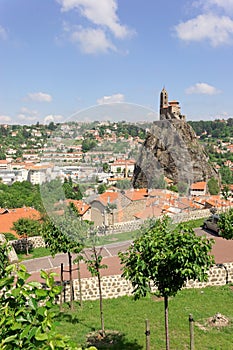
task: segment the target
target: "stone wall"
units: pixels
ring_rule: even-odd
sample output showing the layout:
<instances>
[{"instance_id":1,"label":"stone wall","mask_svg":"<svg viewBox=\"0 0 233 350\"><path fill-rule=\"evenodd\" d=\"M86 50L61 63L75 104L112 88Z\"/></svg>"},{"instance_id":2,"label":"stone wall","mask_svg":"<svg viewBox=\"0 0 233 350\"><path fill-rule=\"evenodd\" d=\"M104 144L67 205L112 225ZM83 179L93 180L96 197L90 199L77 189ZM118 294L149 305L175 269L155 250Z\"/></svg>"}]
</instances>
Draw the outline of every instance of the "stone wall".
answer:
<instances>
[{"instance_id":1,"label":"stone wall","mask_svg":"<svg viewBox=\"0 0 233 350\"><path fill-rule=\"evenodd\" d=\"M32 237L28 237L28 239L23 238L23 239L16 240L10 241L10 242L14 248L17 252L24 251L26 250L26 245L28 245L30 249L33 248L45 247L45 243L43 237L41 236L36 236Z\"/></svg>"},{"instance_id":2,"label":"stone wall","mask_svg":"<svg viewBox=\"0 0 233 350\"><path fill-rule=\"evenodd\" d=\"M189 280L184 288L203 288L207 286L219 286L224 285L227 283L233 283L233 263L226 263L213 266L209 271L209 278L207 282L201 282ZM114 298L127 295L129 296L132 295L132 286L130 282L121 277L120 275L110 276L104 276L101 278L102 282L102 290L103 298ZM92 277L90 278L83 278L81 282L82 294L83 300L94 300L98 299L99 295L98 285L98 281L96 277ZM77 300L79 299L79 287L78 280L74 280L74 299ZM69 283L65 283L64 292L65 300L69 302L70 290Z\"/></svg>"}]
</instances>

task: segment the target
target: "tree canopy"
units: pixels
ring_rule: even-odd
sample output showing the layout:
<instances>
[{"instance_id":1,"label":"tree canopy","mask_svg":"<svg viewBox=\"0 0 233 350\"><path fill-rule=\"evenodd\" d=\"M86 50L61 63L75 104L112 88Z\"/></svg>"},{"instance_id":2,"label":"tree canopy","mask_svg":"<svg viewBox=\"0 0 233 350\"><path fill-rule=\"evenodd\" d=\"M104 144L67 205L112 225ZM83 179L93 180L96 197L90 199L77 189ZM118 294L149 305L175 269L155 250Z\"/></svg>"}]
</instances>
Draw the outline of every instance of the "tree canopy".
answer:
<instances>
[{"instance_id":1,"label":"tree canopy","mask_svg":"<svg viewBox=\"0 0 233 350\"><path fill-rule=\"evenodd\" d=\"M223 213L220 214L220 217L218 223L219 229L219 235L226 239L233 239L233 208L232 208L227 211Z\"/></svg>"},{"instance_id":2,"label":"tree canopy","mask_svg":"<svg viewBox=\"0 0 233 350\"><path fill-rule=\"evenodd\" d=\"M156 287L158 295L164 297L165 311L166 349L169 349L168 322L168 297L173 296L185 285L186 281L190 279L202 281L206 281L208 277L207 270L214 262L213 257L209 254L213 242L205 237L198 237L190 227L183 224L176 226L172 225L168 217L164 217L163 219L151 220L142 228L142 235L136 239L126 252L119 254L123 265L123 277L131 281L135 299L145 296L152 291L152 286Z\"/></svg>"}]
</instances>

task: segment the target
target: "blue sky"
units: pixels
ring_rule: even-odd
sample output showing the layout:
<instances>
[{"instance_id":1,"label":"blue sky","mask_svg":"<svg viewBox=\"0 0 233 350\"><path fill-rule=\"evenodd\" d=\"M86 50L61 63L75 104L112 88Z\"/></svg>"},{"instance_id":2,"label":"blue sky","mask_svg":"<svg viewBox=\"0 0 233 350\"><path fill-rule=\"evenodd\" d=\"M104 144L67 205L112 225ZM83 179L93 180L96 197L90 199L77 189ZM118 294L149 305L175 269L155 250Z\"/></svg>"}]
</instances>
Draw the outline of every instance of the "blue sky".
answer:
<instances>
[{"instance_id":1,"label":"blue sky","mask_svg":"<svg viewBox=\"0 0 233 350\"><path fill-rule=\"evenodd\" d=\"M159 92L165 86L171 100L175 99L181 102L182 113L186 115L188 120L211 120L221 117L225 118L233 116L233 100L232 96L233 86L232 72L233 52L233 0L182 0L176 1L154 0L0 0L0 123L13 123L28 124L53 120L59 122L69 119L75 112L82 111L89 107L114 102L128 103L143 106L158 113ZM98 108L94 108L90 119L96 119ZM143 119L135 114L128 117L132 120ZM76 115L76 120L83 120L82 112Z\"/></svg>"}]
</instances>

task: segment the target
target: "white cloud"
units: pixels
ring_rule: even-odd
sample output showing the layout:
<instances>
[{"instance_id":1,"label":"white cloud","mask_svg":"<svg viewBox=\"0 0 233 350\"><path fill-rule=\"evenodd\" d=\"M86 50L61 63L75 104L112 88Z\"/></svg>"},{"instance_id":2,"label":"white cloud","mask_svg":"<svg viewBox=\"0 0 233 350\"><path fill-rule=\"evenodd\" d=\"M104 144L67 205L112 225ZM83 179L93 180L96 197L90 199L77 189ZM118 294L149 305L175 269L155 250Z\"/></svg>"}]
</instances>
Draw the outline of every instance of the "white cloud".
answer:
<instances>
[{"instance_id":1,"label":"white cloud","mask_svg":"<svg viewBox=\"0 0 233 350\"><path fill-rule=\"evenodd\" d=\"M62 7L62 12L73 10L75 9L79 11L80 14L87 19L92 23L96 25L108 28L114 35L116 37L122 39L132 35L133 31L126 26L121 24L119 18L117 14L117 9L118 7L117 0L72 0L56 0Z\"/></svg>"},{"instance_id":2,"label":"white cloud","mask_svg":"<svg viewBox=\"0 0 233 350\"><path fill-rule=\"evenodd\" d=\"M62 120L63 118L63 116L61 115L47 115L44 119L44 121L43 119L44 124L49 124L51 122L58 122Z\"/></svg>"},{"instance_id":3,"label":"white cloud","mask_svg":"<svg viewBox=\"0 0 233 350\"><path fill-rule=\"evenodd\" d=\"M96 101L98 105L105 104L117 103L124 102L124 95L119 93L118 94L114 94L110 96L104 96Z\"/></svg>"},{"instance_id":4,"label":"white cloud","mask_svg":"<svg viewBox=\"0 0 233 350\"><path fill-rule=\"evenodd\" d=\"M29 122L33 122L39 119L39 112L37 110L33 110L28 108L24 106L20 109L19 115L18 113L17 118L22 121Z\"/></svg>"},{"instance_id":5,"label":"white cloud","mask_svg":"<svg viewBox=\"0 0 233 350\"><path fill-rule=\"evenodd\" d=\"M229 12L232 12L233 10L233 0L198 0L200 1L195 1L194 4L196 7L200 7L204 9L204 11L210 11L208 10L215 11L222 10L229 14Z\"/></svg>"},{"instance_id":6,"label":"white cloud","mask_svg":"<svg viewBox=\"0 0 233 350\"><path fill-rule=\"evenodd\" d=\"M2 26L0 24L0 39L5 40L7 39L7 33L6 29Z\"/></svg>"},{"instance_id":7,"label":"white cloud","mask_svg":"<svg viewBox=\"0 0 233 350\"><path fill-rule=\"evenodd\" d=\"M46 93L41 92L38 92L34 93L29 93L27 96L30 100L38 102L51 102L52 100L52 96Z\"/></svg>"},{"instance_id":8,"label":"white cloud","mask_svg":"<svg viewBox=\"0 0 233 350\"><path fill-rule=\"evenodd\" d=\"M21 113L17 115L17 118L22 121L27 122L32 122L37 120L38 118L36 116L28 115Z\"/></svg>"},{"instance_id":9,"label":"white cloud","mask_svg":"<svg viewBox=\"0 0 233 350\"><path fill-rule=\"evenodd\" d=\"M224 16L219 17L219 16L209 13L210 14L205 14L197 16L197 17L181 23L176 26L175 28L177 35L180 39L188 42L193 41L199 41L206 40L210 41L211 45L215 47L224 44L229 44L233 43L233 21L230 17Z\"/></svg>"},{"instance_id":10,"label":"white cloud","mask_svg":"<svg viewBox=\"0 0 233 350\"><path fill-rule=\"evenodd\" d=\"M79 30L74 31L71 35L70 38L72 42L74 42L79 43L81 50L85 53L91 54L96 53L105 53L109 51L110 50L116 51L115 47L112 43L106 36L105 32L103 30L99 29L91 29L93 28L85 29L81 27L80 26Z\"/></svg>"},{"instance_id":11,"label":"white cloud","mask_svg":"<svg viewBox=\"0 0 233 350\"><path fill-rule=\"evenodd\" d=\"M11 121L11 117L9 116L4 115L0 115L0 123L9 123Z\"/></svg>"},{"instance_id":12,"label":"white cloud","mask_svg":"<svg viewBox=\"0 0 233 350\"><path fill-rule=\"evenodd\" d=\"M196 83L195 85L191 86L184 91L188 94L198 94L215 95L221 93L221 91L216 88L215 87L210 85L206 83Z\"/></svg>"}]
</instances>

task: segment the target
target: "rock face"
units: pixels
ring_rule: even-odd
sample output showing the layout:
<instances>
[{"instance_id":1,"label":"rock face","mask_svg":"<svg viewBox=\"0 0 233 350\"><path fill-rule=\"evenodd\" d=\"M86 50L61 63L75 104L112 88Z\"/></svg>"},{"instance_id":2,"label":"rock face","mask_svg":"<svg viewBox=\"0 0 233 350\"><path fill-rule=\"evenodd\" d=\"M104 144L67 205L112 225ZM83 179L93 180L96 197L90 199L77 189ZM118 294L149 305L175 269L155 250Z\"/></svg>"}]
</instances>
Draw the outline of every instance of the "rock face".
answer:
<instances>
[{"instance_id":1,"label":"rock face","mask_svg":"<svg viewBox=\"0 0 233 350\"><path fill-rule=\"evenodd\" d=\"M203 148L198 141L194 131L190 125L184 120L171 119L169 120L166 119L155 122L143 145L134 171L133 180L133 186L136 188L148 187L147 188L159 187L158 183L164 176L174 181L174 184L184 184L187 188L192 182L202 181L206 181L212 177L218 178L218 174L208 161L208 157Z\"/></svg>"}]
</instances>

